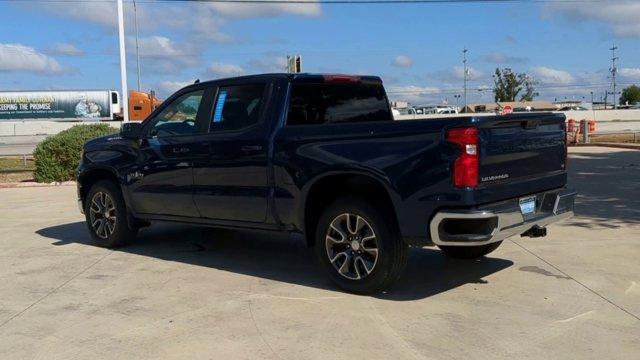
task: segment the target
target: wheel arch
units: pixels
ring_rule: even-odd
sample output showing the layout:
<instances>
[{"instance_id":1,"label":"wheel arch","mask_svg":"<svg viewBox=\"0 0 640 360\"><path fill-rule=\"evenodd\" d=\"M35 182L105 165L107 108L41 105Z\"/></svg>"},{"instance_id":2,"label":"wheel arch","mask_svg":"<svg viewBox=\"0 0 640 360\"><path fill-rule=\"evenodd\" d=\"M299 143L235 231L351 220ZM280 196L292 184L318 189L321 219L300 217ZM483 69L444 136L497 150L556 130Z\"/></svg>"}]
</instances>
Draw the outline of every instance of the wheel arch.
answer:
<instances>
[{"instance_id":1,"label":"wheel arch","mask_svg":"<svg viewBox=\"0 0 640 360\"><path fill-rule=\"evenodd\" d=\"M106 180L111 181L119 187L120 187L120 183L117 175L115 171L111 169L105 168L96 168L84 171L78 176L78 194L81 200L84 200L87 194L92 186L99 181Z\"/></svg>"},{"instance_id":2,"label":"wheel arch","mask_svg":"<svg viewBox=\"0 0 640 360\"><path fill-rule=\"evenodd\" d=\"M317 222L323 211L327 206L342 197L353 196L359 197L372 202L375 206L379 206L386 211L396 227L398 226L397 214L394 199L395 194L388 182L369 172L355 171L338 171L325 174L317 178L307 186L304 192L300 223L302 225L307 245L315 246L315 235Z\"/></svg>"}]
</instances>

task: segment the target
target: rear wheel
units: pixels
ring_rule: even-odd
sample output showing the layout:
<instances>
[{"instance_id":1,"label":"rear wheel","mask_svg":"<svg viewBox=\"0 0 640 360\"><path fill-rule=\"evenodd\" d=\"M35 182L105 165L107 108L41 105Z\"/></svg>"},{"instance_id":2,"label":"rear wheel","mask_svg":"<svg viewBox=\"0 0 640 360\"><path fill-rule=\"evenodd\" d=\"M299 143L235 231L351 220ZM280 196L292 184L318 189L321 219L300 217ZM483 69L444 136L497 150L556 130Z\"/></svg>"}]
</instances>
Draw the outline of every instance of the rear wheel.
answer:
<instances>
[{"instance_id":1,"label":"rear wheel","mask_svg":"<svg viewBox=\"0 0 640 360\"><path fill-rule=\"evenodd\" d=\"M84 208L88 228L92 237L98 246L110 248L117 247L122 245L136 236L137 231L129 228L127 220L127 210L121 193L117 186L111 181L99 181L91 187L85 199Z\"/></svg>"},{"instance_id":2,"label":"rear wheel","mask_svg":"<svg viewBox=\"0 0 640 360\"><path fill-rule=\"evenodd\" d=\"M498 248L503 241L498 241L490 244L475 246L438 246L445 254L453 258L462 259L475 259L486 255L492 252Z\"/></svg>"},{"instance_id":3,"label":"rear wheel","mask_svg":"<svg viewBox=\"0 0 640 360\"><path fill-rule=\"evenodd\" d=\"M374 293L388 289L400 276L406 265L408 247L401 239L397 230L388 220L384 213L377 208L360 199L354 198L344 198L336 201L325 210L319 220L317 228L315 250L319 261L330 277L339 287L350 292L359 293Z\"/></svg>"}]
</instances>

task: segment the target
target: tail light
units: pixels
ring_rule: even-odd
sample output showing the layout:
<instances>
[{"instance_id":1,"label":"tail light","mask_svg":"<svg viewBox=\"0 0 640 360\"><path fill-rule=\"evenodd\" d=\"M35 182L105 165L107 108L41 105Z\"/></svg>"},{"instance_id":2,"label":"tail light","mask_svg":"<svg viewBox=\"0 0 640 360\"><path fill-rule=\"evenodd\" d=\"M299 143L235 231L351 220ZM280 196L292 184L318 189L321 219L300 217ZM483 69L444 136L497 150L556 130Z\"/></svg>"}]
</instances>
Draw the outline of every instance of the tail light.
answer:
<instances>
[{"instance_id":1,"label":"tail light","mask_svg":"<svg viewBox=\"0 0 640 360\"><path fill-rule=\"evenodd\" d=\"M451 143L456 145L460 150L460 154L454 163L453 176L454 186L461 188L473 188L477 187L479 179L479 165L478 142L478 129L474 127L467 127L463 128L454 128L447 131L446 136L446 140Z\"/></svg>"}]
</instances>

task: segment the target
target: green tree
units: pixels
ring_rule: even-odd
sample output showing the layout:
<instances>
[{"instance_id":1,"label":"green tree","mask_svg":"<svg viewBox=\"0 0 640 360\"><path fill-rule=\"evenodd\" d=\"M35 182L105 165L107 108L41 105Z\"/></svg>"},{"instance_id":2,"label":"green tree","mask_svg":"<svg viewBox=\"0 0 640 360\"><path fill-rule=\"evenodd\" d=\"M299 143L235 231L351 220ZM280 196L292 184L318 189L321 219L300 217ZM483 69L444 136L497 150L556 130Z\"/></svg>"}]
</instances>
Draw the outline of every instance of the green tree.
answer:
<instances>
[{"instance_id":1,"label":"green tree","mask_svg":"<svg viewBox=\"0 0 640 360\"><path fill-rule=\"evenodd\" d=\"M508 68L501 69L496 67L494 78L494 97L496 102L516 101L516 100L520 94L519 101L532 101L535 97L539 95L535 90L535 80L530 76L525 73L516 73Z\"/></svg>"},{"instance_id":2,"label":"green tree","mask_svg":"<svg viewBox=\"0 0 640 360\"><path fill-rule=\"evenodd\" d=\"M640 87L635 85L632 85L624 89L623 89L619 104L627 104L634 105L639 102L640 102Z\"/></svg>"}]
</instances>

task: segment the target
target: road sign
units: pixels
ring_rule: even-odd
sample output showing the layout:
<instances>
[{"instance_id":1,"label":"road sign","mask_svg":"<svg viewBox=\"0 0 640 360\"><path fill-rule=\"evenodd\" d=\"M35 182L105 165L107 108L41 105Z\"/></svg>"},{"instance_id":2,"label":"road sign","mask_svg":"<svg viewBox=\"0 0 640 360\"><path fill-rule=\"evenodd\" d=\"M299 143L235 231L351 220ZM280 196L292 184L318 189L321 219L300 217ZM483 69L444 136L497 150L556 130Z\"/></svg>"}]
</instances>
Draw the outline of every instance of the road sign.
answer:
<instances>
[{"instance_id":1,"label":"road sign","mask_svg":"<svg viewBox=\"0 0 640 360\"><path fill-rule=\"evenodd\" d=\"M513 113L513 109L512 106L508 105L505 105L502 110L502 114L505 115Z\"/></svg>"}]
</instances>

